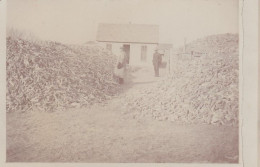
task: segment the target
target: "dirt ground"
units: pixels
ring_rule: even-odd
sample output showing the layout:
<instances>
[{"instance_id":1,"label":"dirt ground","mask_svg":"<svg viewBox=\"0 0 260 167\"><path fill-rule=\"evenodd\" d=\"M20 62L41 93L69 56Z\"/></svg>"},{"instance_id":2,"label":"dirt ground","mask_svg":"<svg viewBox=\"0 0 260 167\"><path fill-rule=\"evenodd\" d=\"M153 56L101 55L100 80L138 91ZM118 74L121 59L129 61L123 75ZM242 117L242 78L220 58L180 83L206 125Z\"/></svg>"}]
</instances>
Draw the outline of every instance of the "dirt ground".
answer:
<instances>
[{"instance_id":1,"label":"dirt ground","mask_svg":"<svg viewBox=\"0 0 260 167\"><path fill-rule=\"evenodd\" d=\"M55 112L49 113L45 112L7 113L7 162L110 162L144 162L157 163L172 162L179 163L183 162L224 163L238 163L238 128L234 127L201 124L195 125L179 124L171 122L159 121L148 118L134 118L131 114L127 113L122 96L130 92L136 91L155 83L161 78L154 78L151 69L141 69L133 74L131 84L127 84L122 87L125 91L120 95L101 105L96 105L86 108L69 109L64 112ZM162 78L165 72L162 73Z\"/></svg>"}]
</instances>

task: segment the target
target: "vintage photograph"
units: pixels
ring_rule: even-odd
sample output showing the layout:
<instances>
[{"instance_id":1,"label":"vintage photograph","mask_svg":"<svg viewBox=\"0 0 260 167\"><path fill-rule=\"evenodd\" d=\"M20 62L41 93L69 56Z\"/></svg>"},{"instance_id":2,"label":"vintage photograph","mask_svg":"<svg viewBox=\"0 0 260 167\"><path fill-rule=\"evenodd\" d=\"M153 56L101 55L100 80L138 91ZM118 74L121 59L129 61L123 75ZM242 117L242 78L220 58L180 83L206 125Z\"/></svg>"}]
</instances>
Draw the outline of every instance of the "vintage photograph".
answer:
<instances>
[{"instance_id":1,"label":"vintage photograph","mask_svg":"<svg viewBox=\"0 0 260 167\"><path fill-rule=\"evenodd\" d=\"M235 164L240 163L239 138L239 0L95 0L7 0L6 50L6 162L61 162L102 163L226 163Z\"/></svg>"}]
</instances>

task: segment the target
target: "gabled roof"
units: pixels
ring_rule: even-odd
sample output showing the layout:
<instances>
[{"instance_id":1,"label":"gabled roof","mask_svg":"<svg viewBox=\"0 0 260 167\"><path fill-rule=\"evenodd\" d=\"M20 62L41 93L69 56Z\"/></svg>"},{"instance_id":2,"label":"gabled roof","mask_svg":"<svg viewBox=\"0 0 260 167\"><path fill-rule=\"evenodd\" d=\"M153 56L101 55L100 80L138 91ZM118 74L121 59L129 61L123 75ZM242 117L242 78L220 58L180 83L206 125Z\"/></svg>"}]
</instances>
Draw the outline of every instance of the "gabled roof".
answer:
<instances>
[{"instance_id":1,"label":"gabled roof","mask_svg":"<svg viewBox=\"0 0 260 167\"><path fill-rule=\"evenodd\" d=\"M102 42L114 42L135 43L153 43L157 44L159 41L159 27L158 25L154 25L134 24L109 24L101 23L103 24L99 24L97 34L97 41Z\"/></svg>"}]
</instances>

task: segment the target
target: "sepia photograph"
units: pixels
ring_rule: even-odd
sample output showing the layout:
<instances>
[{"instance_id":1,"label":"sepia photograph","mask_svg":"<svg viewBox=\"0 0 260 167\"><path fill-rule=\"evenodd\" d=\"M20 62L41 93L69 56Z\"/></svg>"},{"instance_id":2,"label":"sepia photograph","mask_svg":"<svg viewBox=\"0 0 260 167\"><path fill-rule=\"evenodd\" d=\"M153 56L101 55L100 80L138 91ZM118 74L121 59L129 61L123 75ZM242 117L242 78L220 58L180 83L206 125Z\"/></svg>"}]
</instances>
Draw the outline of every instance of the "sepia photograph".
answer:
<instances>
[{"instance_id":1,"label":"sepia photograph","mask_svg":"<svg viewBox=\"0 0 260 167\"><path fill-rule=\"evenodd\" d=\"M194 163L237 164L241 161L240 140L240 107L239 86L240 82L239 41L239 0L97 0L8 0L6 6L6 162L38 162L125 163Z\"/></svg>"}]
</instances>

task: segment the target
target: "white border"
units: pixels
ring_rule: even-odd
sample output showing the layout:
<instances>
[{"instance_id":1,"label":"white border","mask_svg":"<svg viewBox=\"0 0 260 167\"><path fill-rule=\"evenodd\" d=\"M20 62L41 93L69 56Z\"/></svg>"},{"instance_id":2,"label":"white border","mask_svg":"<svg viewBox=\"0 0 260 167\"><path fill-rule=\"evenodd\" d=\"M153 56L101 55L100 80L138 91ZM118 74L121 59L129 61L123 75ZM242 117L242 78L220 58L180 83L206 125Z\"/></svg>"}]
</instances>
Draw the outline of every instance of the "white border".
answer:
<instances>
[{"instance_id":1,"label":"white border","mask_svg":"<svg viewBox=\"0 0 260 167\"><path fill-rule=\"evenodd\" d=\"M258 1L256 0L247 1L243 0L242 3L242 11L243 11L241 20L242 22L240 33L241 31L244 33L243 38L243 44L241 49L243 49L242 62L242 83L241 81L242 87L242 116L243 120L242 131L243 140L242 142L243 150L242 155L244 160L243 162L246 167L251 167L257 166L257 110L258 110L257 106L258 100L257 101L258 93L257 89L258 83L258 26Z\"/></svg>"},{"instance_id":2,"label":"white border","mask_svg":"<svg viewBox=\"0 0 260 167\"><path fill-rule=\"evenodd\" d=\"M0 166L9 167L17 166L22 167L24 166L28 167L32 166L36 167L41 166L63 166L67 167L74 166L164 166L193 167L197 166L204 167L217 166L230 167L234 166L257 167L257 98L258 56L258 31L257 27L258 23L258 0L240 0L239 26L240 30L240 54L240 63L240 110L241 108L240 118L242 118L242 125L240 130L243 136L243 140L240 140L240 160L244 160L237 164L126 164L128 163L120 164L101 164L97 163L93 164L79 163L29 163L5 163L6 127L5 97L6 88L5 84L6 80L5 69L5 44L6 22L6 0L1 0L0 3L0 61L0 90L1 94L0 107L1 111L0 124L1 124L0 143L1 148L0 157L1 161ZM241 151L242 146L243 150Z\"/></svg>"}]
</instances>

